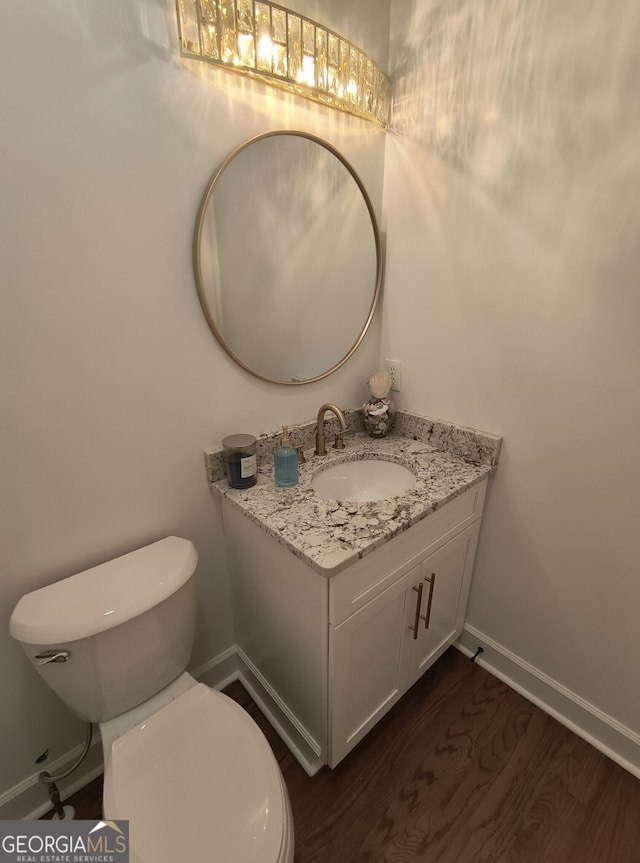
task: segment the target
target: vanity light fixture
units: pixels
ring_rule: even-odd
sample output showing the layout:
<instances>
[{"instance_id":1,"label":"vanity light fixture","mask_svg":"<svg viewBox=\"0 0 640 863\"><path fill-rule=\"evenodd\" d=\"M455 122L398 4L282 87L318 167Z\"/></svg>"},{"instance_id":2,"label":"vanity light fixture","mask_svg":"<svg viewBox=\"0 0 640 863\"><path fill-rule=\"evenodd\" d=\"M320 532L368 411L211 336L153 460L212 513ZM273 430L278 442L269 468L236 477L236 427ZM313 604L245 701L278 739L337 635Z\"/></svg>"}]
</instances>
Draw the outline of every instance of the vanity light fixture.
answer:
<instances>
[{"instance_id":1,"label":"vanity light fixture","mask_svg":"<svg viewBox=\"0 0 640 863\"><path fill-rule=\"evenodd\" d=\"M255 77L283 89L387 126L390 113L390 80L363 51L338 34L297 13L265 0L176 0L181 56L196 59Z\"/></svg>"}]
</instances>

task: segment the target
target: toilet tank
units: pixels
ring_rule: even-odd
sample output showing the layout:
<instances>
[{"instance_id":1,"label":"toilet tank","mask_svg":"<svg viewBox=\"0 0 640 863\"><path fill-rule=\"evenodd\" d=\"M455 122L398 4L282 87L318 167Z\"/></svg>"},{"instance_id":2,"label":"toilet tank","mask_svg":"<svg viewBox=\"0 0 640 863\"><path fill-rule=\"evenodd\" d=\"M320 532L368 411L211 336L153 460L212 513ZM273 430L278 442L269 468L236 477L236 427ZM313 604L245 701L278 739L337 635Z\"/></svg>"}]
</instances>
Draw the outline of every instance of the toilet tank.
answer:
<instances>
[{"instance_id":1,"label":"toilet tank","mask_svg":"<svg viewBox=\"0 0 640 863\"><path fill-rule=\"evenodd\" d=\"M102 722L136 706L168 685L186 669L192 650L195 625L196 599L194 574L198 552L189 540L171 536L125 555L25 595L18 603L10 619L10 633L21 645L41 676L74 713L86 721ZM58 654L56 661L46 661L49 656Z\"/></svg>"}]
</instances>

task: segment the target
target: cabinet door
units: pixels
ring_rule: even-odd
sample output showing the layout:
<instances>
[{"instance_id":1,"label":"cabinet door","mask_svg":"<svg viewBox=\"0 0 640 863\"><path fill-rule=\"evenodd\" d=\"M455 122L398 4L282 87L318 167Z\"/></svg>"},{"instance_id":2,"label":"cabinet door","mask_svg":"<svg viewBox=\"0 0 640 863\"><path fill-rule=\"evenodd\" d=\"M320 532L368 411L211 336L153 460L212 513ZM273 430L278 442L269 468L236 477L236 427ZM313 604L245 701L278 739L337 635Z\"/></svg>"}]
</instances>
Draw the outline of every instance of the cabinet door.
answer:
<instances>
[{"instance_id":1,"label":"cabinet door","mask_svg":"<svg viewBox=\"0 0 640 863\"><path fill-rule=\"evenodd\" d=\"M462 630L480 525L480 520L426 557L393 584L337 626L329 626L329 766L334 767L351 750L456 638Z\"/></svg>"},{"instance_id":2,"label":"cabinet door","mask_svg":"<svg viewBox=\"0 0 640 863\"><path fill-rule=\"evenodd\" d=\"M420 582L420 565L418 565L337 627L330 627L329 640L329 671L331 683L329 689L329 765L333 767L355 746L400 697L406 689L406 671L411 645L404 623L407 614L406 605L415 606L416 591L411 588Z\"/></svg>"},{"instance_id":3,"label":"cabinet door","mask_svg":"<svg viewBox=\"0 0 640 863\"><path fill-rule=\"evenodd\" d=\"M463 626L480 525L479 520L420 563L420 579L423 585L419 618L416 618L416 604L408 602L405 620L405 629L411 641L411 648L407 678L407 688L413 684L459 635ZM417 630L411 630L417 620L418 624Z\"/></svg>"}]
</instances>

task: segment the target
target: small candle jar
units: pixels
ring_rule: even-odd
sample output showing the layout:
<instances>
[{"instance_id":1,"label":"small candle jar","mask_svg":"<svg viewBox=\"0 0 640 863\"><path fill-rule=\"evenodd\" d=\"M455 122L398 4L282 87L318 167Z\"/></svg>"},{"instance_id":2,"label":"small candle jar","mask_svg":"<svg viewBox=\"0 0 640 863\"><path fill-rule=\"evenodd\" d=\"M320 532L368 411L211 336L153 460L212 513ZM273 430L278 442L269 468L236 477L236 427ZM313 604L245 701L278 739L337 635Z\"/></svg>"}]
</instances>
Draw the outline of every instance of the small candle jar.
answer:
<instances>
[{"instance_id":1,"label":"small candle jar","mask_svg":"<svg viewBox=\"0 0 640 863\"><path fill-rule=\"evenodd\" d=\"M224 438L222 442L224 453L224 458L229 486L233 488L246 489L256 484L257 476L256 437L246 434L235 434Z\"/></svg>"}]
</instances>

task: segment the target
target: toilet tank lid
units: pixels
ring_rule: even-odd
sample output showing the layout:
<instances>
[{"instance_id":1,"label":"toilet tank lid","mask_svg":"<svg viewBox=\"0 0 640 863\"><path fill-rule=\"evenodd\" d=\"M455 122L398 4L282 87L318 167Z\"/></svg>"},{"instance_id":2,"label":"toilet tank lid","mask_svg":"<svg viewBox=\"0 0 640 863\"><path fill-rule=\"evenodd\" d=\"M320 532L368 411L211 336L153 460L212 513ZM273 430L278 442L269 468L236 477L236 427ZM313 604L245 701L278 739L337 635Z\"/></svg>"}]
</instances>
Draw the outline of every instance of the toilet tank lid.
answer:
<instances>
[{"instance_id":1,"label":"toilet tank lid","mask_svg":"<svg viewBox=\"0 0 640 863\"><path fill-rule=\"evenodd\" d=\"M54 645L92 636L121 624L143 613L166 599L178 590L194 572L197 562L197 550L189 540L171 536L27 594L17 603L10 620L10 634L21 643L40 645Z\"/></svg>"}]
</instances>

